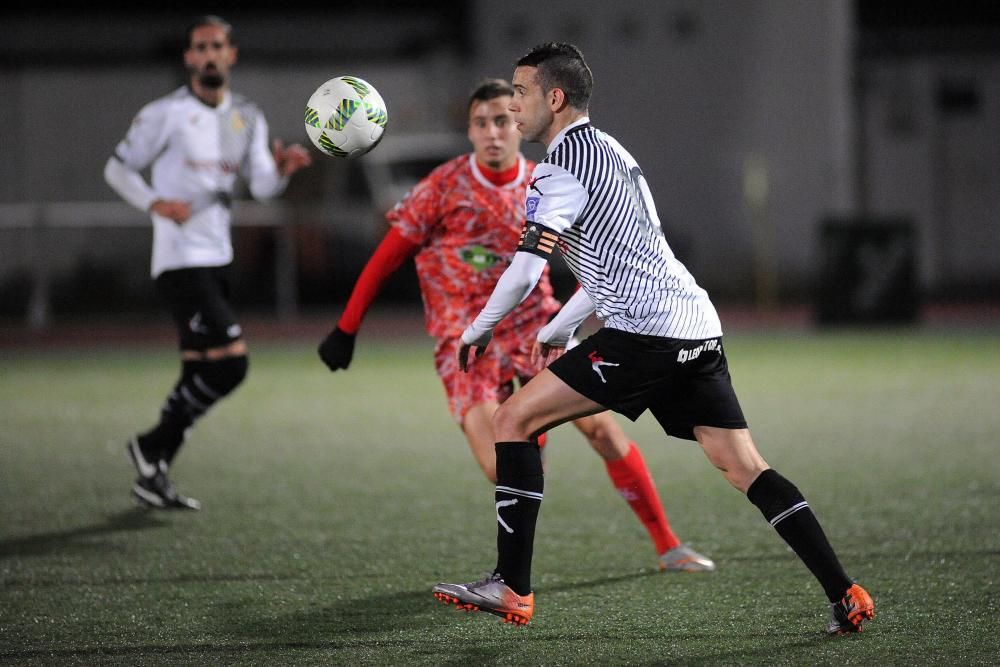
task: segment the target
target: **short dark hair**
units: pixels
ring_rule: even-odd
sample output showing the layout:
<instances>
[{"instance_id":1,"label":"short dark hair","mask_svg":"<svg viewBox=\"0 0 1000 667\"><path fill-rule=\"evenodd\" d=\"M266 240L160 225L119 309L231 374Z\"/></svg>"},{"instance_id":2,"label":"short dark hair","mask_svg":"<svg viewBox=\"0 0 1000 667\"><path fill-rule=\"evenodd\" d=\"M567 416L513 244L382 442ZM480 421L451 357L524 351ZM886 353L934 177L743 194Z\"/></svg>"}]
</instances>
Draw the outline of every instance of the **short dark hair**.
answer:
<instances>
[{"instance_id":1,"label":"short dark hair","mask_svg":"<svg viewBox=\"0 0 1000 667\"><path fill-rule=\"evenodd\" d=\"M550 42L535 46L517 61L516 67L528 66L537 68L539 81L545 93L557 87L564 92L568 104L574 108L581 110L587 109L593 89L593 76L579 48L569 43Z\"/></svg>"},{"instance_id":2,"label":"short dark hair","mask_svg":"<svg viewBox=\"0 0 1000 667\"><path fill-rule=\"evenodd\" d=\"M224 19L216 15L203 15L198 17L190 23L187 29L187 42L184 48L189 48L192 40L194 31L201 27L210 26L215 26L221 28L226 35L231 45L235 45L232 25Z\"/></svg>"},{"instance_id":3,"label":"short dark hair","mask_svg":"<svg viewBox=\"0 0 1000 667\"><path fill-rule=\"evenodd\" d=\"M504 79L494 78L488 78L480 81L472 91L468 100L467 110L470 110L475 103L488 101L503 96L513 96L514 90L510 83Z\"/></svg>"}]
</instances>

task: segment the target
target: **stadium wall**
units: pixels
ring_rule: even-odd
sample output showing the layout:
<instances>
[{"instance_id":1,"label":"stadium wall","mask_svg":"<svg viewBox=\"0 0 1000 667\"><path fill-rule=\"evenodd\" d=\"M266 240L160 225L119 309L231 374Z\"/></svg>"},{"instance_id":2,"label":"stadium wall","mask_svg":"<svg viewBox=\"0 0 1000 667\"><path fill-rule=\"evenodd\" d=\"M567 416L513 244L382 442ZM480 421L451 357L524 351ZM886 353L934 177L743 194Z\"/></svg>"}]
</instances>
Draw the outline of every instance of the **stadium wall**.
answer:
<instances>
[{"instance_id":1,"label":"stadium wall","mask_svg":"<svg viewBox=\"0 0 1000 667\"><path fill-rule=\"evenodd\" d=\"M976 146L996 145L999 91L995 60L857 61L854 2L637 0L615 4L561 0L540 2L449 2L438 12L420 11L418 3L380 3L334 16L280 12L264 3L244 2L226 16L237 26L242 51L233 86L262 105L275 135L302 142L301 105L317 84L337 73L358 71L377 84L390 106L392 135L461 131L464 95L480 76L510 76L514 60L536 42L554 39L579 43L598 79L591 113L596 124L622 139L647 171L672 246L720 301L760 301L769 280L782 301L808 301L813 290L821 221L835 215L908 215L919 228L921 287L946 294L951 285L990 286L1000 281L1000 247L990 224L1000 188L991 159ZM0 161L0 204L116 200L100 176L104 162L140 105L180 84L178 25L203 7L183 1L173 12L121 9L100 16L85 32L71 12L4 14L8 34L0 48L0 113L4 160ZM349 228L329 221L340 208L350 208L367 234L352 233L348 259L364 255L384 230L374 198L350 166L325 159L294 183L287 199L321 212L303 223L324 229L335 246ZM57 270L71 273L80 260L128 268L124 282L142 281L149 250L147 236L104 229L69 233L53 252ZM25 231L0 221L0 300L17 291L34 242ZM976 113L942 114L937 106L940 83L951 74L976 82ZM900 90L909 90L914 131L907 135L886 119L898 116ZM307 291L331 253L315 252L300 288ZM340 261L330 268L341 284L352 280L358 262ZM343 295L322 285L312 292Z\"/></svg>"}]
</instances>

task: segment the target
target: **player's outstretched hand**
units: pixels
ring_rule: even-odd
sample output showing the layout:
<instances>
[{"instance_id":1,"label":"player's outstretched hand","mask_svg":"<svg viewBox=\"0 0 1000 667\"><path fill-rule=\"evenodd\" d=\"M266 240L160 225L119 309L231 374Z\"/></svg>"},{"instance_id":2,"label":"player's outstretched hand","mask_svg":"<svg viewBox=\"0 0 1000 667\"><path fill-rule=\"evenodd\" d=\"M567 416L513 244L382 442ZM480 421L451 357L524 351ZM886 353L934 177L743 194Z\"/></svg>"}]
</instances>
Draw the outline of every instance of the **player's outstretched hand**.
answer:
<instances>
[{"instance_id":1,"label":"player's outstretched hand","mask_svg":"<svg viewBox=\"0 0 1000 667\"><path fill-rule=\"evenodd\" d=\"M280 139L274 139L272 143L272 153L279 172L283 176L290 176L300 169L311 165L312 159L307 149L299 144L294 144L286 148Z\"/></svg>"},{"instance_id":2,"label":"player's outstretched hand","mask_svg":"<svg viewBox=\"0 0 1000 667\"><path fill-rule=\"evenodd\" d=\"M348 368L352 360L356 334L349 334L341 330L338 325L321 343L318 349L319 356L328 368L332 371Z\"/></svg>"}]
</instances>

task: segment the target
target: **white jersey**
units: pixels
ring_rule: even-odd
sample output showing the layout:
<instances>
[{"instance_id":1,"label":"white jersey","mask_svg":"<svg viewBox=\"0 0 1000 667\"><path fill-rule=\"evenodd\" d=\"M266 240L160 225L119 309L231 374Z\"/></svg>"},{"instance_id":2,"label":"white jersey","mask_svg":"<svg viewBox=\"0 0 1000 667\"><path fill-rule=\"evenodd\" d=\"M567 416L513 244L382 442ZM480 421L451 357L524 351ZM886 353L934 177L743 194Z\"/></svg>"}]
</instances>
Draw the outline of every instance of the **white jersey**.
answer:
<instances>
[{"instance_id":1,"label":"white jersey","mask_svg":"<svg viewBox=\"0 0 1000 667\"><path fill-rule=\"evenodd\" d=\"M106 180L126 201L145 211L157 199L186 201L191 205L192 216L183 224L152 214L154 233L151 267L153 277L169 269L227 265L233 256L230 232L231 202L237 176L242 175L248 183L251 194L258 199L267 199L281 194L289 180L280 176L268 146L268 128L263 114L257 107L240 96L228 93L216 108L201 101L185 86L148 104L136 116L124 140L119 143L105 170ZM151 188L138 174L151 165Z\"/></svg>"},{"instance_id":2,"label":"white jersey","mask_svg":"<svg viewBox=\"0 0 1000 667\"><path fill-rule=\"evenodd\" d=\"M595 314L608 327L632 333L682 339L705 339L723 335L719 318L708 296L673 253L664 237L651 194L636 160L613 138L592 126L585 117L565 128L549 145L547 157L535 167L526 196L526 230L537 224L536 234L554 233L566 263L595 306Z\"/></svg>"}]
</instances>

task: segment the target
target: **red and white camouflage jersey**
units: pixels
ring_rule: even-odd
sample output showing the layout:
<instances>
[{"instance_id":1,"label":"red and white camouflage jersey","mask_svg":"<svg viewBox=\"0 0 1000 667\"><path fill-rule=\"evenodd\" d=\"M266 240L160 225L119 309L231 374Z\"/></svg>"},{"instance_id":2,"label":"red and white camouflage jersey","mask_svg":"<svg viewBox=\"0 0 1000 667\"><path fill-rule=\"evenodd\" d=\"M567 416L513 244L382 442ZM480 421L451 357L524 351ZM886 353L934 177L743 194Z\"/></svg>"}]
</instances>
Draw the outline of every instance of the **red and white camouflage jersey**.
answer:
<instances>
[{"instance_id":1,"label":"red and white camouflage jersey","mask_svg":"<svg viewBox=\"0 0 1000 667\"><path fill-rule=\"evenodd\" d=\"M520 155L518 177L508 185L496 186L487 180L476 165L474 154L467 154L440 165L412 189L403 200L387 213L386 218L404 238L420 246L415 261L425 308L426 328L435 337L457 337L482 309L517 248L524 221L524 202L528 176L535 165ZM495 336L502 337L516 332L533 340L535 333L560 306L553 297L547 267L536 288L496 329Z\"/></svg>"}]
</instances>

